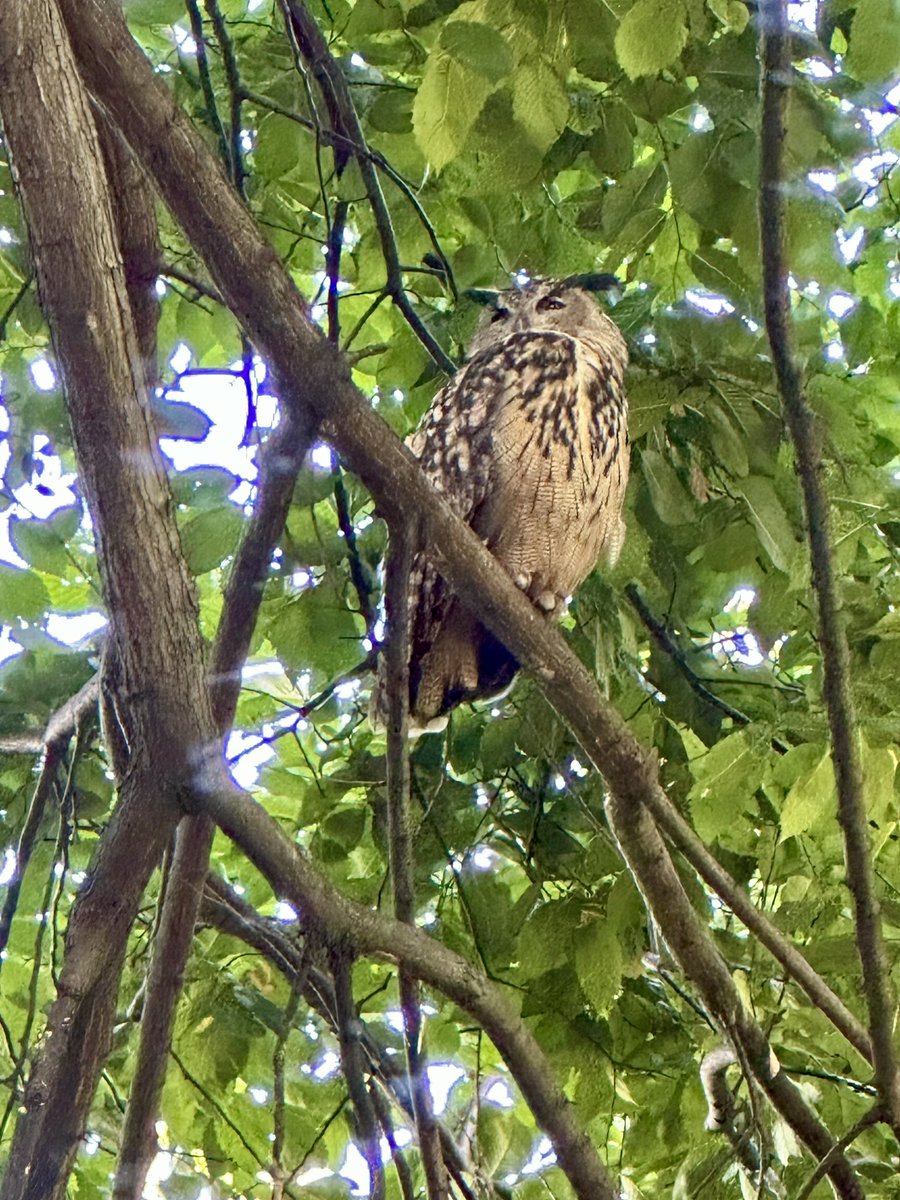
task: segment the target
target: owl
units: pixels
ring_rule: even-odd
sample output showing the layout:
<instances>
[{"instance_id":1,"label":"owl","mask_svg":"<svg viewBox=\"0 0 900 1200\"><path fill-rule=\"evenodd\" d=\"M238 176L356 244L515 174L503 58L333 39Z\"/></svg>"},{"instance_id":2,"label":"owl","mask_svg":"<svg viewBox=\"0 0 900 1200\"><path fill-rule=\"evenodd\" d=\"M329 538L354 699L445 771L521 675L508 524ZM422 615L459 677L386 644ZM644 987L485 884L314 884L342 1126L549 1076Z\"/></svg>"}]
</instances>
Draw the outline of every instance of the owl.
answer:
<instances>
[{"instance_id":1,"label":"owl","mask_svg":"<svg viewBox=\"0 0 900 1200\"><path fill-rule=\"evenodd\" d=\"M492 296L464 366L438 393L409 444L433 486L474 530L538 609L549 616L561 615L569 597L603 555L609 563L616 559L623 537L622 505L628 476L627 404L623 384L628 349L615 323L599 309L588 288L605 277L580 276L565 280L535 280ZM444 728L448 712L463 701L493 696L509 687L519 667L515 658L446 582L423 552L414 558L410 581L410 727L415 732ZM372 706L376 719L386 708L383 680L376 683Z\"/></svg>"}]
</instances>

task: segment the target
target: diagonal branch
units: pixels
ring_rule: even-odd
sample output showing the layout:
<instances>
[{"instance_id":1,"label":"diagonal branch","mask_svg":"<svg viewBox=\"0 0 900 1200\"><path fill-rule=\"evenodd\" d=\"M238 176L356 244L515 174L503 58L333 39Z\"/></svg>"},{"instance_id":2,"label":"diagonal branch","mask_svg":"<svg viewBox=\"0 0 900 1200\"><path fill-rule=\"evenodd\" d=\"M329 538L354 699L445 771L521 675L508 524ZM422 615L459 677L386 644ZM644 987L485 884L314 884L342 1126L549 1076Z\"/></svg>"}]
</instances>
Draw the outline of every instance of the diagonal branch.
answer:
<instances>
[{"instance_id":1,"label":"diagonal branch","mask_svg":"<svg viewBox=\"0 0 900 1200\"><path fill-rule=\"evenodd\" d=\"M896 1005L881 929L868 834L863 779L850 679L849 653L831 551L829 508L822 477L820 439L812 410L806 401L793 350L790 297L786 248L786 183L784 162L788 98L793 72L786 0L763 0L760 7L762 98L760 206L761 244L766 325L776 374L793 443L804 500L814 588L818 604L825 704L829 723L838 798L838 817L844 837L847 883L854 899L858 947L868 1010L876 1079L887 1119L900 1135L900 1075L892 1039Z\"/></svg>"},{"instance_id":2,"label":"diagonal branch","mask_svg":"<svg viewBox=\"0 0 900 1200\"><path fill-rule=\"evenodd\" d=\"M356 954L368 954L402 963L410 973L444 993L478 1020L499 1050L537 1120L552 1140L561 1169L566 1173L578 1200L613 1200L617 1191L588 1134L580 1125L567 1098L555 1082L549 1062L524 1020L498 987L478 968L413 926L406 925L346 899L324 879L263 808L223 776L218 787L210 790L202 797L207 812L267 878L276 895L283 897L303 915L308 927Z\"/></svg>"}]
</instances>

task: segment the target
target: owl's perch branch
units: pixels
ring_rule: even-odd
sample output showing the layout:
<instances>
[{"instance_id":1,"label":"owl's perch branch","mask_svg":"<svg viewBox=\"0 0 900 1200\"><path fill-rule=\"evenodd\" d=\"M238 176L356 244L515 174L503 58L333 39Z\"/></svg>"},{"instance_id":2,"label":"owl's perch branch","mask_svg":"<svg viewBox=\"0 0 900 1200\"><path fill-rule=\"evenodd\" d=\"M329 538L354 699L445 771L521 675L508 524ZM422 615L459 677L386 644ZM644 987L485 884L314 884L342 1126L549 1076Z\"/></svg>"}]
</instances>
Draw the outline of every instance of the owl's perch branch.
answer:
<instances>
[{"instance_id":1,"label":"owl's perch branch","mask_svg":"<svg viewBox=\"0 0 900 1200\"><path fill-rule=\"evenodd\" d=\"M838 818L844 837L847 885L854 899L858 949L868 1012L876 1080L887 1119L900 1135L900 1075L892 1037L896 1006L882 934L867 825L863 777L857 733L858 727L850 682L850 658L831 550L829 503L822 480L820 434L806 398L794 353L786 244L786 204L785 147L789 90L794 80L786 0L760 0L762 96L761 169L759 202L765 317L773 363L794 448L804 501L814 589L818 607L823 670L823 693L829 723L838 799Z\"/></svg>"},{"instance_id":2,"label":"owl's perch branch","mask_svg":"<svg viewBox=\"0 0 900 1200\"><path fill-rule=\"evenodd\" d=\"M284 403L299 414L308 408L325 420L328 435L378 499L397 502L420 515L429 549L455 589L478 600L480 618L503 635L513 653L542 680L546 695L578 736L627 809L645 803L671 826L674 819L652 764L572 654L558 630L549 629L476 538L428 485L416 463L353 387L343 364L308 321L305 305L240 201L232 194L205 147L126 32L118 7L104 0L60 0L84 74L137 151L144 155L163 195L203 258L217 286L282 381ZM612 1195L610 1180L555 1086L549 1084L545 1059L529 1033L481 974L417 931L351 905L327 886L285 840L263 811L234 789L223 786L196 798L265 871L277 889L334 933L354 937L361 952L391 954L477 1015L507 1058L516 1064L516 1077L537 1118L553 1138L559 1159L581 1197ZM748 916L758 930L766 927L746 901ZM769 937L782 957L787 942ZM819 999L828 992L820 980Z\"/></svg>"}]
</instances>

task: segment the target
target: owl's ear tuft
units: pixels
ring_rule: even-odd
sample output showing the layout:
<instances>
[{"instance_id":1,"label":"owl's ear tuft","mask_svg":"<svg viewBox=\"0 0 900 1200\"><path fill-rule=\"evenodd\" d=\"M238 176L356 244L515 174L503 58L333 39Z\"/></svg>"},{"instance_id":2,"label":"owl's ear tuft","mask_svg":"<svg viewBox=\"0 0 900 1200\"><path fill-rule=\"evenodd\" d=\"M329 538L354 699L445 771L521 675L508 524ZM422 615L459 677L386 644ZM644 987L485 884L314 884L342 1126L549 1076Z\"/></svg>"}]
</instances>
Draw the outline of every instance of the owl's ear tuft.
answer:
<instances>
[{"instance_id":1,"label":"owl's ear tuft","mask_svg":"<svg viewBox=\"0 0 900 1200\"><path fill-rule=\"evenodd\" d=\"M569 276L561 282L566 286L579 288L592 292L603 292L622 288L623 284L615 275L607 273L586 273Z\"/></svg>"},{"instance_id":2,"label":"owl's ear tuft","mask_svg":"<svg viewBox=\"0 0 900 1200\"><path fill-rule=\"evenodd\" d=\"M496 307L500 296L500 291L486 289L470 288L463 292L464 297L479 305L486 307Z\"/></svg>"}]
</instances>

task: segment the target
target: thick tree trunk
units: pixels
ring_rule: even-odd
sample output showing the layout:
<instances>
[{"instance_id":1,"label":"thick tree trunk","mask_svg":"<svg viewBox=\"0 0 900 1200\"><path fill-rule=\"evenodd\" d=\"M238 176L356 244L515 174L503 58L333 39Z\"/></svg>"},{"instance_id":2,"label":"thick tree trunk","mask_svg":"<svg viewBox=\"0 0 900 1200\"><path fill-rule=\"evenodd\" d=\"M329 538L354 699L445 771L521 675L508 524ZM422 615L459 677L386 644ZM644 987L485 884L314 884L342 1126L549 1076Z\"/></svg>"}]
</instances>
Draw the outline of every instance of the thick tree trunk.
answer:
<instances>
[{"instance_id":1,"label":"thick tree trunk","mask_svg":"<svg viewBox=\"0 0 900 1200\"><path fill-rule=\"evenodd\" d=\"M58 997L49 1014L45 1038L28 1083L2 1190L3 1200L52 1200L63 1195L107 1047L125 944L142 894L180 815L179 797L198 786L220 753L208 699L192 584L182 559L168 489L147 403L144 365L134 327L110 198L93 118L56 5L49 0L10 0L0 7L0 112L30 233L40 292L64 385L83 486L93 524L115 658L113 704L128 752L119 805L70 919Z\"/></svg>"}]
</instances>

